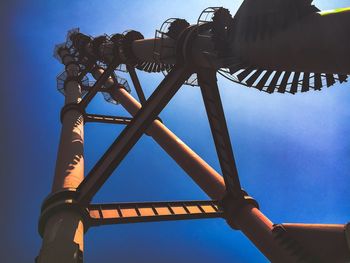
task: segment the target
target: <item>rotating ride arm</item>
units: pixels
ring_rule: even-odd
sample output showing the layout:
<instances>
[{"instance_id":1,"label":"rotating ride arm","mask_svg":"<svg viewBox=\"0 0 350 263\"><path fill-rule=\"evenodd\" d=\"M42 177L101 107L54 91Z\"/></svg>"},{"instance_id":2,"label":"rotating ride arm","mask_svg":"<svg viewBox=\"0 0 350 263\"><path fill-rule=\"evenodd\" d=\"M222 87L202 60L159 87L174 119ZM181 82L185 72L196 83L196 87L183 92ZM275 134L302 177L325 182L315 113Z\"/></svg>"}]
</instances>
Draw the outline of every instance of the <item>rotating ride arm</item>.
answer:
<instances>
[{"instance_id":1,"label":"rotating ride arm","mask_svg":"<svg viewBox=\"0 0 350 263\"><path fill-rule=\"evenodd\" d=\"M350 36L349 32L350 18L350 9L346 8L335 12L321 12L307 0L260 1L245 0L232 21L231 27L228 31L231 55L236 57L235 64L229 65L225 75L244 85L271 93L276 91L282 93L288 92L293 94L297 92L305 92L313 89L318 91L324 86L330 87L337 82L342 83L346 81L350 71L350 61L348 57L350 49Z\"/></svg>"}]
</instances>

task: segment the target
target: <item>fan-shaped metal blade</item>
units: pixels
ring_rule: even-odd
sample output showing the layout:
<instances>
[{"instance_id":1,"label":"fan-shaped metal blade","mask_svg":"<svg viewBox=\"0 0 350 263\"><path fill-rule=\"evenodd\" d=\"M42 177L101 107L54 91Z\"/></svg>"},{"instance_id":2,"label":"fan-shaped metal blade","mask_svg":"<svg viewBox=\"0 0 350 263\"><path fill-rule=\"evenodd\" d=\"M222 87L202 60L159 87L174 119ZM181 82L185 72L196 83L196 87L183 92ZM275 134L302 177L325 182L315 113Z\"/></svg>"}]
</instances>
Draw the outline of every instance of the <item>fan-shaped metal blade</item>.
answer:
<instances>
[{"instance_id":1,"label":"fan-shaped metal blade","mask_svg":"<svg viewBox=\"0 0 350 263\"><path fill-rule=\"evenodd\" d=\"M315 73L314 76L314 89L317 90L321 90L322 86L322 81L321 74L319 73Z\"/></svg>"},{"instance_id":2,"label":"fan-shaped metal blade","mask_svg":"<svg viewBox=\"0 0 350 263\"><path fill-rule=\"evenodd\" d=\"M283 72L277 71L274 76L269 85L267 90L265 90L269 93L273 93L276 88L277 83L282 73Z\"/></svg>"},{"instance_id":3,"label":"fan-shaped metal blade","mask_svg":"<svg viewBox=\"0 0 350 263\"><path fill-rule=\"evenodd\" d=\"M279 94L280 93L285 93L287 86L289 78L291 74L291 72L284 72L284 74L278 89Z\"/></svg>"},{"instance_id":4,"label":"fan-shaped metal blade","mask_svg":"<svg viewBox=\"0 0 350 263\"><path fill-rule=\"evenodd\" d=\"M256 86L257 89L262 90L263 90L264 87L269 78L273 72L274 71L269 70L268 72L267 70Z\"/></svg>"},{"instance_id":5,"label":"fan-shaped metal blade","mask_svg":"<svg viewBox=\"0 0 350 263\"><path fill-rule=\"evenodd\" d=\"M295 72L294 75L292 82L291 89L290 87L290 92L293 94L297 92L298 91L299 79L299 78L301 74L300 72Z\"/></svg>"},{"instance_id":6,"label":"fan-shaped metal blade","mask_svg":"<svg viewBox=\"0 0 350 263\"><path fill-rule=\"evenodd\" d=\"M260 70L256 70L254 74L246 81L247 85L251 87L263 72L263 70L259 69Z\"/></svg>"},{"instance_id":7,"label":"fan-shaped metal blade","mask_svg":"<svg viewBox=\"0 0 350 263\"><path fill-rule=\"evenodd\" d=\"M304 73L302 85L302 89L301 92L305 92L309 91L310 87L310 73Z\"/></svg>"}]
</instances>

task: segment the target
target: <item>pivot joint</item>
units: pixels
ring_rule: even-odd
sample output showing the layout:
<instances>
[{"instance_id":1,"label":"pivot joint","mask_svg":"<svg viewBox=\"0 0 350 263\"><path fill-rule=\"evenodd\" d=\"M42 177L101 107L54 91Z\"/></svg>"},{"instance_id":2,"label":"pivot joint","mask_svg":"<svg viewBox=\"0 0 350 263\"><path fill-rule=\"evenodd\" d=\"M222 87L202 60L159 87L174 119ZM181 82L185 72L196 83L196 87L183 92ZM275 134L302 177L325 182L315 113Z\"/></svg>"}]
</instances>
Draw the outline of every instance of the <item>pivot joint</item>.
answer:
<instances>
[{"instance_id":1,"label":"pivot joint","mask_svg":"<svg viewBox=\"0 0 350 263\"><path fill-rule=\"evenodd\" d=\"M227 222L231 227L232 228L239 231L239 227L235 219L243 208L249 205L259 209L259 205L255 199L254 199L250 196L243 190L241 190L241 191L238 195L234 195L230 193L227 193L225 197L221 200L221 207L223 208L224 212L224 216Z\"/></svg>"}]
</instances>

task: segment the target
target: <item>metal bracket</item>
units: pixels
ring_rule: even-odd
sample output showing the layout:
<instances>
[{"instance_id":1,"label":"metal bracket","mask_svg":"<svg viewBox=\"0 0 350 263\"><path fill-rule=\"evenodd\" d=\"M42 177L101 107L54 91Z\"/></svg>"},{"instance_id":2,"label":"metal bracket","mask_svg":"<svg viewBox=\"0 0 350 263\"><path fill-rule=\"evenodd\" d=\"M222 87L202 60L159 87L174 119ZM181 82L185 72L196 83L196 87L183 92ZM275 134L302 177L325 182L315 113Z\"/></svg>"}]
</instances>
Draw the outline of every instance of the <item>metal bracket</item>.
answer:
<instances>
[{"instance_id":1,"label":"metal bracket","mask_svg":"<svg viewBox=\"0 0 350 263\"><path fill-rule=\"evenodd\" d=\"M61 124L63 121L63 119L65 115L68 111L73 110L80 112L84 117L85 113L85 112L84 108L81 107L80 103L69 103L65 105L64 105L61 110L60 115Z\"/></svg>"},{"instance_id":2,"label":"metal bracket","mask_svg":"<svg viewBox=\"0 0 350 263\"><path fill-rule=\"evenodd\" d=\"M259 209L259 205L255 199L250 196L243 190L241 190L239 195L234 195L234 196L228 192L227 192L226 196L222 199L220 204L223 209L225 214L225 218L227 222L233 229L238 230L239 230L239 228L235 221L235 219L239 213L241 209L248 205L251 205L256 208Z\"/></svg>"},{"instance_id":3,"label":"metal bracket","mask_svg":"<svg viewBox=\"0 0 350 263\"><path fill-rule=\"evenodd\" d=\"M89 216L88 211L78 204L76 200L77 198L77 190L73 188L69 189L66 189L49 195L44 201L41 208L41 214L39 220L38 229L39 233L43 238L46 223L51 216L60 211L65 210L71 210L76 212L82 215L82 217L84 224L88 223Z\"/></svg>"}]
</instances>

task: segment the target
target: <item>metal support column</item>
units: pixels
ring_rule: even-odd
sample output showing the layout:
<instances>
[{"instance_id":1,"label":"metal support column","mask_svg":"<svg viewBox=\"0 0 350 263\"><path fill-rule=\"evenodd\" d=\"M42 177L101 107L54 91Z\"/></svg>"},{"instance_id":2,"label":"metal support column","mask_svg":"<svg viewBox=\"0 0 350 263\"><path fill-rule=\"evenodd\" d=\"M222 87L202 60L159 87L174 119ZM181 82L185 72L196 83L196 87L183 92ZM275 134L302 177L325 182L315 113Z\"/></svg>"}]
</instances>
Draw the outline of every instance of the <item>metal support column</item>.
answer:
<instances>
[{"instance_id":1,"label":"metal support column","mask_svg":"<svg viewBox=\"0 0 350 263\"><path fill-rule=\"evenodd\" d=\"M62 112L62 127L56 165L55 174L51 195L46 200L48 210L43 212L41 218L41 222L43 226L43 241L39 256L37 258L37 263L73 263L82 262L83 254L83 249L84 227L81 214L74 209L66 209L65 207L57 205L57 201L63 196L62 193L73 192L78 186L84 178L84 163L83 144L84 140L83 115L77 106L81 99L81 89L78 78L79 72L79 66L74 60L67 49L63 48L58 51L63 63L66 66L67 78L65 82L65 106ZM45 220L42 218L45 213ZM62 204L66 201L62 199Z\"/></svg>"}]
</instances>

